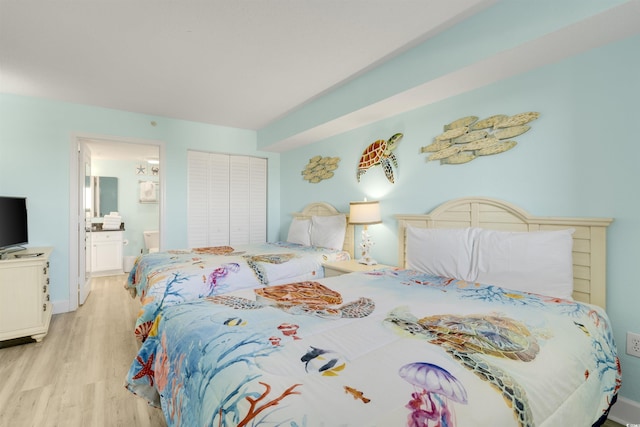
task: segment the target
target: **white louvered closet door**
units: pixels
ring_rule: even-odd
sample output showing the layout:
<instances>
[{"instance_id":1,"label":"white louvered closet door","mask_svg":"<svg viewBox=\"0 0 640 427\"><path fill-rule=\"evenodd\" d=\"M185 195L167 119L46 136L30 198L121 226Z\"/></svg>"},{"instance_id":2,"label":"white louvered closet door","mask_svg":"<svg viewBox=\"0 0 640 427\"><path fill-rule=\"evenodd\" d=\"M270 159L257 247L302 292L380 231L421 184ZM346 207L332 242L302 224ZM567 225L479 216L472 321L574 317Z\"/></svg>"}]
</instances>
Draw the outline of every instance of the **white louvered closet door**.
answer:
<instances>
[{"instance_id":1,"label":"white louvered closet door","mask_svg":"<svg viewBox=\"0 0 640 427\"><path fill-rule=\"evenodd\" d=\"M250 157L250 177L249 188L251 205L249 222L250 232L250 243L262 243L267 241L267 160L263 158Z\"/></svg>"},{"instance_id":2,"label":"white louvered closet door","mask_svg":"<svg viewBox=\"0 0 640 427\"><path fill-rule=\"evenodd\" d=\"M249 189L250 175L250 166L249 157L238 157L230 158L230 175L231 179L230 184L230 228L229 241L231 246L239 244L249 243L250 239L250 234L249 223L251 206Z\"/></svg>"},{"instance_id":3,"label":"white louvered closet door","mask_svg":"<svg viewBox=\"0 0 640 427\"><path fill-rule=\"evenodd\" d=\"M209 156L204 153L188 151L188 201L187 205L188 213L188 248L208 246L208 236L207 231L209 227Z\"/></svg>"},{"instance_id":4,"label":"white louvered closet door","mask_svg":"<svg viewBox=\"0 0 640 427\"><path fill-rule=\"evenodd\" d=\"M231 246L240 244L255 243L261 243L266 241L266 167L267 163L266 159L241 156L231 156L230 161L230 241Z\"/></svg>"},{"instance_id":5,"label":"white louvered closet door","mask_svg":"<svg viewBox=\"0 0 640 427\"><path fill-rule=\"evenodd\" d=\"M257 243L266 241L266 188L267 160L261 158L189 151L188 156L188 243L190 248L197 247Z\"/></svg>"},{"instance_id":6,"label":"white louvered closet door","mask_svg":"<svg viewBox=\"0 0 640 427\"><path fill-rule=\"evenodd\" d=\"M208 246L220 246L229 244L229 238L230 230L229 223L230 213L229 209L230 205L229 199L230 187L230 156L222 154L210 154L209 171L209 211Z\"/></svg>"}]
</instances>

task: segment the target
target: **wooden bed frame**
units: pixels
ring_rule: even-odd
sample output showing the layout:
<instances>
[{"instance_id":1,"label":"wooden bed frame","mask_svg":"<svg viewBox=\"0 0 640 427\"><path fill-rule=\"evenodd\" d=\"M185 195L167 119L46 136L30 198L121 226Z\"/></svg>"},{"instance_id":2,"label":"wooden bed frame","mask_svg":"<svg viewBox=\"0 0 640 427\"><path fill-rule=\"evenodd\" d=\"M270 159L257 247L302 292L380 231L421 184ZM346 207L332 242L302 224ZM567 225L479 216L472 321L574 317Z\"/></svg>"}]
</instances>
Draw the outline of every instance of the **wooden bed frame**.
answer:
<instances>
[{"instance_id":1,"label":"wooden bed frame","mask_svg":"<svg viewBox=\"0 0 640 427\"><path fill-rule=\"evenodd\" d=\"M496 199L480 197L471 197L452 200L444 203L427 214L417 215L396 215L398 222L399 254L399 266L406 268L406 226L433 228L455 228L478 227L487 229L507 231L523 231L556 230L574 228L573 241L573 263L574 285L573 298L578 301L594 304L606 309L606 229L613 220L609 218L536 217L509 203Z\"/></svg>"},{"instance_id":2,"label":"wooden bed frame","mask_svg":"<svg viewBox=\"0 0 640 427\"><path fill-rule=\"evenodd\" d=\"M313 202L304 207L303 211L292 213L292 217L299 219L309 219L313 216L326 216L342 214L335 207L328 203L324 202ZM347 224L344 242L343 246L343 250L348 252L353 260L354 257L355 243L354 226L349 223L349 214L345 213Z\"/></svg>"}]
</instances>

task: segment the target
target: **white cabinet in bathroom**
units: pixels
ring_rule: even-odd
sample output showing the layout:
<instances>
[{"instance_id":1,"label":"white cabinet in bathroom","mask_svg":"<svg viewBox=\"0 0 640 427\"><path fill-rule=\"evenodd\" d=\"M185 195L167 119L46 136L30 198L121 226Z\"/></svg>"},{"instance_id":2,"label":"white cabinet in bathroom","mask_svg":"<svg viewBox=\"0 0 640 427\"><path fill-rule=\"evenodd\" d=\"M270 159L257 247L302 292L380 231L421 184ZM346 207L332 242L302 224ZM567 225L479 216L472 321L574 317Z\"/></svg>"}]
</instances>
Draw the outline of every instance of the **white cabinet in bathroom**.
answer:
<instances>
[{"instance_id":1,"label":"white cabinet in bathroom","mask_svg":"<svg viewBox=\"0 0 640 427\"><path fill-rule=\"evenodd\" d=\"M123 274L123 231L100 231L91 233L91 272L93 276Z\"/></svg>"}]
</instances>

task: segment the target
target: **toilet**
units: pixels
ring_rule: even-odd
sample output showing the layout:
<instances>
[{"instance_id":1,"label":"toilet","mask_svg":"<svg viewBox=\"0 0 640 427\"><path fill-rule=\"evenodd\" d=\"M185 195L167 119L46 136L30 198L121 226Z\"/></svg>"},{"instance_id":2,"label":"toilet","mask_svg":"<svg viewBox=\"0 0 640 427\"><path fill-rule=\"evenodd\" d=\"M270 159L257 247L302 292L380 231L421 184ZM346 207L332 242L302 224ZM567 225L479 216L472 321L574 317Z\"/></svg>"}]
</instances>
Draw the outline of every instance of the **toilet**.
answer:
<instances>
[{"instance_id":1,"label":"toilet","mask_svg":"<svg viewBox=\"0 0 640 427\"><path fill-rule=\"evenodd\" d=\"M143 231L145 247L148 253L154 253L159 251L159 231Z\"/></svg>"}]
</instances>

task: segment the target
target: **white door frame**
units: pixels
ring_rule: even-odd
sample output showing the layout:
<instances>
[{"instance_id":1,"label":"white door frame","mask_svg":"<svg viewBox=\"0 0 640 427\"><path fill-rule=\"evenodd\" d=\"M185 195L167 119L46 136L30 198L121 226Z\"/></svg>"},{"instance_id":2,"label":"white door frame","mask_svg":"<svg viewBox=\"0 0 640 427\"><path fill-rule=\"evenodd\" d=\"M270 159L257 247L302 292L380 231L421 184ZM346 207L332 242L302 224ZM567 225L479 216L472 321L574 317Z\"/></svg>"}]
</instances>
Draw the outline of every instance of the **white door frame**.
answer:
<instances>
[{"instance_id":1,"label":"white door frame","mask_svg":"<svg viewBox=\"0 0 640 427\"><path fill-rule=\"evenodd\" d=\"M135 138L129 138L83 133L71 133L70 141L69 218L69 290L67 307L56 307L56 313L78 310L78 289L79 281L78 268L80 252L79 243L79 226L84 227L84 218L79 218L79 204L83 198L79 191L79 185L80 173L84 178L84 171L79 171L79 153L78 146L80 141L88 139L125 143L153 145L158 147L161 174L159 180L160 187L159 214L160 248L164 248L165 232L165 208L166 190L164 174L165 169L165 155L166 149L164 141Z\"/></svg>"},{"instance_id":2,"label":"white door frame","mask_svg":"<svg viewBox=\"0 0 640 427\"><path fill-rule=\"evenodd\" d=\"M78 193L78 238L77 242L78 250L78 269L77 273L78 281L78 302L81 306L85 301L91 291L90 264L86 263L87 258L86 254L87 250L87 240L90 236L91 218L87 214L86 206L87 198L87 180L91 175L91 153L86 143L79 141L78 144L79 155L78 162L78 185L77 189Z\"/></svg>"}]
</instances>

